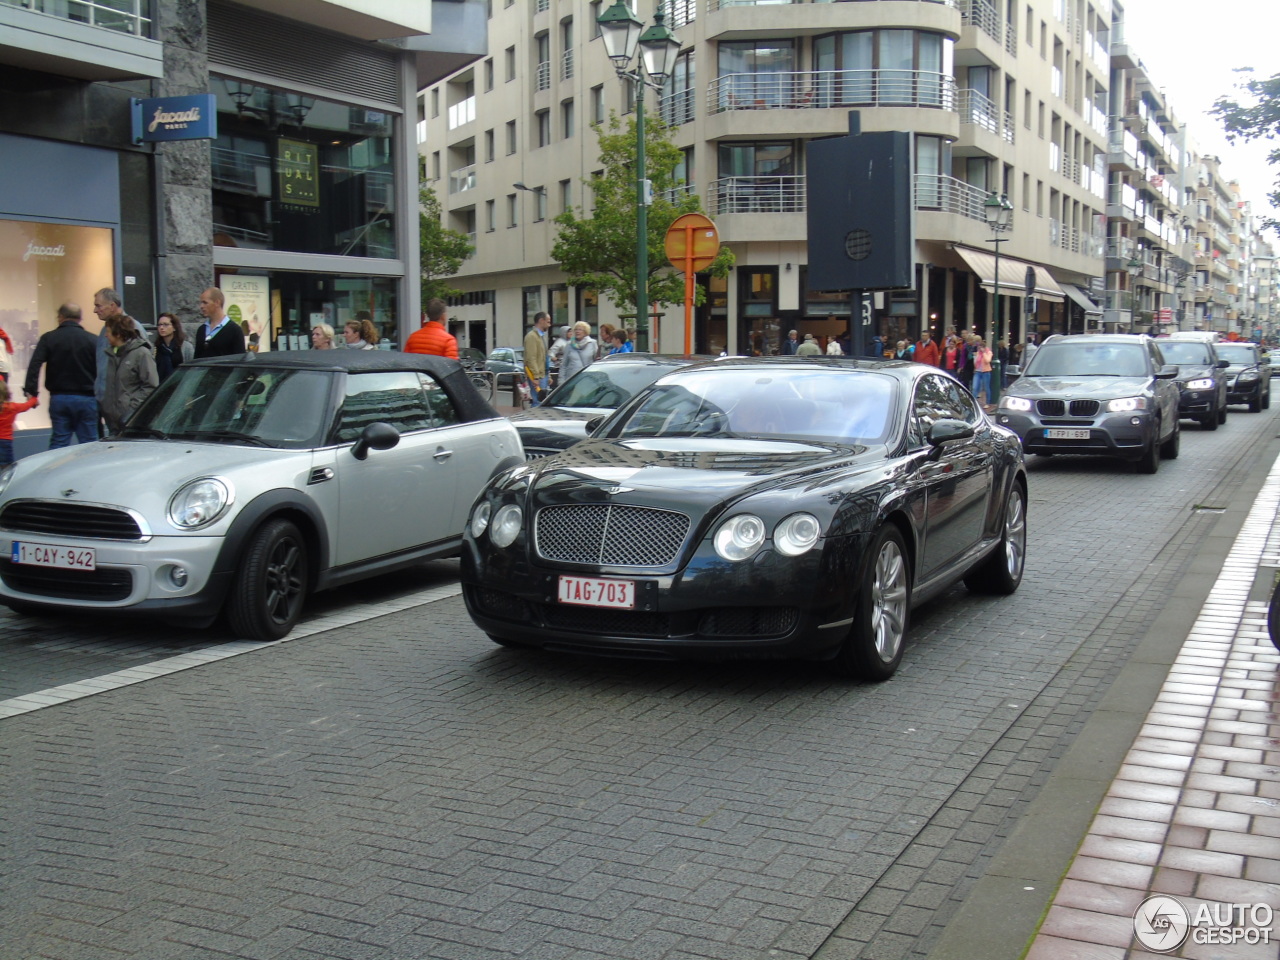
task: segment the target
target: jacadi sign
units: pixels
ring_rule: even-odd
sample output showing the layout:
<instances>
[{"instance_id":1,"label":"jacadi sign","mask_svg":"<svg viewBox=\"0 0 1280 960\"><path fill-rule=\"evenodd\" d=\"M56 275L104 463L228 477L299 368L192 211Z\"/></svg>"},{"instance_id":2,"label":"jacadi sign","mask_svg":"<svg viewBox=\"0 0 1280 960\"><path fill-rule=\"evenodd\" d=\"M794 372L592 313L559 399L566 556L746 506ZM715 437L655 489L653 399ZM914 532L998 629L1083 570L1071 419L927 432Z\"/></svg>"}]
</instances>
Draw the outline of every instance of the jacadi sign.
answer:
<instances>
[{"instance_id":1,"label":"jacadi sign","mask_svg":"<svg viewBox=\"0 0 1280 960\"><path fill-rule=\"evenodd\" d=\"M134 143L217 138L216 113L216 97L211 94L155 98L131 98Z\"/></svg>"}]
</instances>

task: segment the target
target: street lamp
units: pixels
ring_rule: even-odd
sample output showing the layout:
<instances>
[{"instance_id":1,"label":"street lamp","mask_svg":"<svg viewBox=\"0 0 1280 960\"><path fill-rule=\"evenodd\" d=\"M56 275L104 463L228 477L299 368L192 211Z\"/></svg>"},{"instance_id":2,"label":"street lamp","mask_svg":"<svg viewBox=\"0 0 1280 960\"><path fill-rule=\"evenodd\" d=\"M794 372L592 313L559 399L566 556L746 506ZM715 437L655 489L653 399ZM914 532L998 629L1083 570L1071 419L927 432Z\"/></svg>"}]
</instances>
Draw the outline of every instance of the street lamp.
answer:
<instances>
[{"instance_id":1,"label":"street lamp","mask_svg":"<svg viewBox=\"0 0 1280 960\"><path fill-rule=\"evenodd\" d=\"M993 403L999 402L1003 371L998 352L1000 315L999 307L1000 291L1000 244L1008 240L1000 235L1011 228L1013 207L1006 195L991 193L984 203L983 210L985 219L994 234L989 242L995 244L993 297L991 322L988 327L988 346L992 354L992 366L988 400Z\"/></svg>"},{"instance_id":2,"label":"street lamp","mask_svg":"<svg viewBox=\"0 0 1280 960\"><path fill-rule=\"evenodd\" d=\"M1127 263L1126 268L1131 277L1130 291L1131 301L1131 315L1130 332L1133 332L1138 312L1138 294L1137 281L1144 269L1143 261L1136 255Z\"/></svg>"},{"instance_id":3,"label":"street lamp","mask_svg":"<svg viewBox=\"0 0 1280 960\"><path fill-rule=\"evenodd\" d=\"M622 0L616 0L597 20L606 54L613 63L618 77L634 85L636 108L636 207L637 217L636 296L637 334L648 331L648 238L647 209L651 187L646 176L645 149L644 92L647 85L658 91L673 71L682 45L665 25L661 1L655 14L653 25L646 30ZM640 52L640 62L633 70L630 66L638 45Z\"/></svg>"}]
</instances>

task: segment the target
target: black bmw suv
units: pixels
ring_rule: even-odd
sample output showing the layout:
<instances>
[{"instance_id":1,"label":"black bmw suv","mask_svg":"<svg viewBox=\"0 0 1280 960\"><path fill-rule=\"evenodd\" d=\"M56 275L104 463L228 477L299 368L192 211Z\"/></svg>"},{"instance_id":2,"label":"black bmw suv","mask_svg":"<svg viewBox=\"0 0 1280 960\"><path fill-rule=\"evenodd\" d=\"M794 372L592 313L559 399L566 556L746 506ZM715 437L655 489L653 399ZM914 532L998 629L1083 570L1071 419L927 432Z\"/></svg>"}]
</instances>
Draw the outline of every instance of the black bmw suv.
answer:
<instances>
[{"instance_id":1,"label":"black bmw suv","mask_svg":"<svg viewBox=\"0 0 1280 960\"><path fill-rule=\"evenodd\" d=\"M1270 389L1271 367L1262 357L1260 348L1252 342L1219 342L1214 345L1218 355L1228 361L1228 404L1247 404L1251 412L1257 412L1270 406Z\"/></svg>"},{"instance_id":2,"label":"black bmw suv","mask_svg":"<svg viewBox=\"0 0 1280 960\"><path fill-rule=\"evenodd\" d=\"M1181 339L1176 336L1156 341L1165 362L1179 367L1176 382L1180 391L1179 418L1196 420L1206 430L1215 430L1227 419L1228 389L1228 360L1220 358L1215 349L1215 344L1205 340Z\"/></svg>"}]
</instances>

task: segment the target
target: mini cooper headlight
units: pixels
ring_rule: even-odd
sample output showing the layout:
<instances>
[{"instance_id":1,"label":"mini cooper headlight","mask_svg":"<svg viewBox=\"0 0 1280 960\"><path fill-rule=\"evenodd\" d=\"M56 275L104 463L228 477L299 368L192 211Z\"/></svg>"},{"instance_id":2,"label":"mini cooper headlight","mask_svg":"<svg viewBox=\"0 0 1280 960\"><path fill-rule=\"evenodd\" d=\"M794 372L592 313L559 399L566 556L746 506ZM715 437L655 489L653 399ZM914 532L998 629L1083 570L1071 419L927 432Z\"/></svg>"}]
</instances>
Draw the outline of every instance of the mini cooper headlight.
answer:
<instances>
[{"instance_id":1,"label":"mini cooper headlight","mask_svg":"<svg viewBox=\"0 0 1280 960\"><path fill-rule=\"evenodd\" d=\"M774 534L774 545L779 552L787 556L798 556L808 551L816 544L821 532L819 521L812 515L805 513L798 513L785 518L776 528Z\"/></svg>"},{"instance_id":2,"label":"mini cooper headlight","mask_svg":"<svg viewBox=\"0 0 1280 960\"><path fill-rule=\"evenodd\" d=\"M1188 390L1207 390L1213 388L1214 382L1212 378L1202 378L1189 381L1185 385Z\"/></svg>"},{"instance_id":3,"label":"mini cooper headlight","mask_svg":"<svg viewBox=\"0 0 1280 960\"><path fill-rule=\"evenodd\" d=\"M730 518L723 522L716 532L714 539L715 550L721 558L734 562L745 560L754 555L764 542L765 526L761 518L748 514L741 514Z\"/></svg>"},{"instance_id":4,"label":"mini cooper headlight","mask_svg":"<svg viewBox=\"0 0 1280 960\"><path fill-rule=\"evenodd\" d=\"M1147 401L1145 397L1128 397L1110 400L1106 405L1107 412L1120 413L1143 410L1147 410Z\"/></svg>"},{"instance_id":5,"label":"mini cooper headlight","mask_svg":"<svg viewBox=\"0 0 1280 960\"><path fill-rule=\"evenodd\" d=\"M523 517L521 506L514 504L506 504L498 509L494 515L490 531L490 539L495 546L502 548L508 547L515 541L521 530Z\"/></svg>"},{"instance_id":6,"label":"mini cooper headlight","mask_svg":"<svg viewBox=\"0 0 1280 960\"><path fill-rule=\"evenodd\" d=\"M191 530L198 529L217 520L232 502L232 493L228 483L218 478L202 478L185 483L170 499L167 512L169 522L178 529Z\"/></svg>"},{"instance_id":7,"label":"mini cooper headlight","mask_svg":"<svg viewBox=\"0 0 1280 960\"><path fill-rule=\"evenodd\" d=\"M0 468L0 496L2 496L4 490L12 478L17 464L10 464Z\"/></svg>"},{"instance_id":8,"label":"mini cooper headlight","mask_svg":"<svg viewBox=\"0 0 1280 960\"><path fill-rule=\"evenodd\" d=\"M1029 399L1018 397L1005 395L1001 400L999 406L999 410L1003 411L1024 412L1029 412L1032 408L1032 403Z\"/></svg>"},{"instance_id":9,"label":"mini cooper headlight","mask_svg":"<svg viewBox=\"0 0 1280 960\"><path fill-rule=\"evenodd\" d=\"M492 510L490 503L486 500L478 504L472 516L470 526L470 532L474 538L479 539L488 527L491 516Z\"/></svg>"}]
</instances>

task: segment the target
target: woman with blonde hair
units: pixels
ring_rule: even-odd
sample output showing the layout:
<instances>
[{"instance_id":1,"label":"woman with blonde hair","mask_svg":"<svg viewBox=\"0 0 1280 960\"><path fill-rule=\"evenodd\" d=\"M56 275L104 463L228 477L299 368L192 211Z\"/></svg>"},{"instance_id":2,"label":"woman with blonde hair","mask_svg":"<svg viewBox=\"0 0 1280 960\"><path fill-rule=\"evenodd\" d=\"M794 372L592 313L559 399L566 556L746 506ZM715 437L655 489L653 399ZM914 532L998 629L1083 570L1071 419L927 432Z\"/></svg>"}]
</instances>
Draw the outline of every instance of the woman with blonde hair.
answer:
<instances>
[{"instance_id":1,"label":"woman with blonde hair","mask_svg":"<svg viewBox=\"0 0 1280 960\"><path fill-rule=\"evenodd\" d=\"M590 334L590 327L585 321L579 321L574 325L572 338L565 347L560 366L560 383L563 383L575 374L588 366L597 359L597 344Z\"/></svg>"},{"instance_id":2,"label":"woman with blonde hair","mask_svg":"<svg viewBox=\"0 0 1280 960\"><path fill-rule=\"evenodd\" d=\"M349 349L371 350L377 348L379 336L372 322L367 318L346 321L344 328L344 337L346 345Z\"/></svg>"},{"instance_id":3,"label":"woman with blonde hair","mask_svg":"<svg viewBox=\"0 0 1280 960\"><path fill-rule=\"evenodd\" d=\"M334 349L334 331L332 327L325 323L321 323L313 327L310 334L312 349Z\"/></svg>"}]
</instances>

